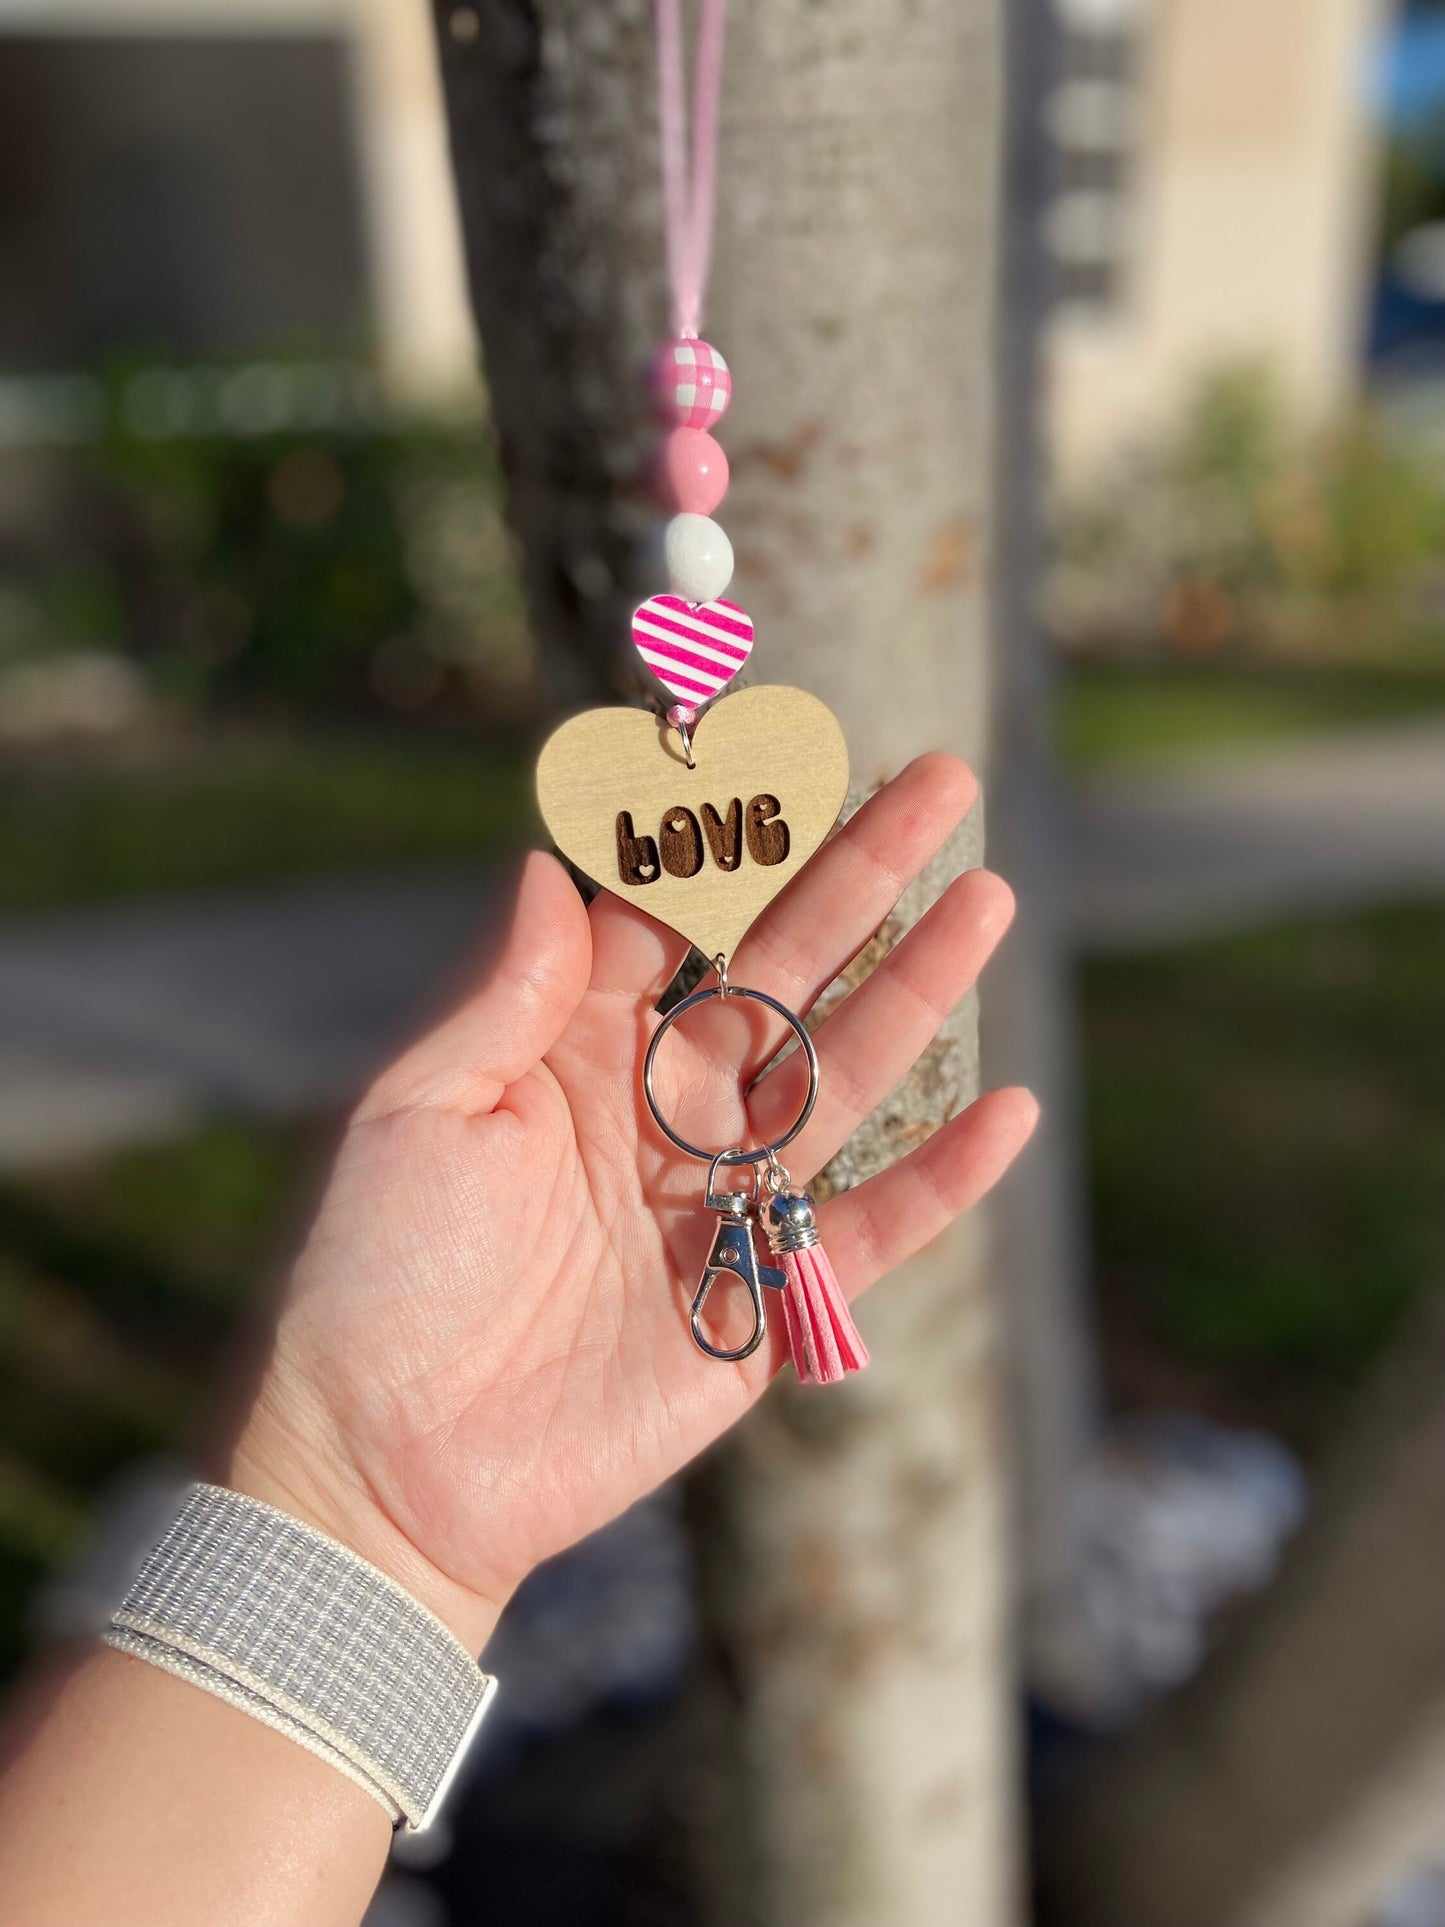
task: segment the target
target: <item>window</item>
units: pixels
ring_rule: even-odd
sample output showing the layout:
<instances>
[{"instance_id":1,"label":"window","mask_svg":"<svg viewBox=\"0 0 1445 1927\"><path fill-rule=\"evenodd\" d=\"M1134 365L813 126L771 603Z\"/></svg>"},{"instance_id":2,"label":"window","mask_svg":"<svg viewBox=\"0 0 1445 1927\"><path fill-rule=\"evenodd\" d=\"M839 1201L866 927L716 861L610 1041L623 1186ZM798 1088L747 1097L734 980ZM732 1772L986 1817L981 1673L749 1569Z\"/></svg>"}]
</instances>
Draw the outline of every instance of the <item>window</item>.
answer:
<instances>
[{"instance_id":1,"label":"window","mask_svg":"<svg viewBox=\"0 0 1445 1927\"><path fill-rule=\"evenodd\" d=\"M1046 238L1056 264L1056 298L1067 309L1105 313L1117 307L1123 297L1131 239L1133 191L1141 109L1138 75L1139 27L1137 9L1123 0L1059 0L1061 46L1057 81L1044 106L1045 129L1057 152L1056 193L1046 216Z\"/></svg>"}]
</instances>

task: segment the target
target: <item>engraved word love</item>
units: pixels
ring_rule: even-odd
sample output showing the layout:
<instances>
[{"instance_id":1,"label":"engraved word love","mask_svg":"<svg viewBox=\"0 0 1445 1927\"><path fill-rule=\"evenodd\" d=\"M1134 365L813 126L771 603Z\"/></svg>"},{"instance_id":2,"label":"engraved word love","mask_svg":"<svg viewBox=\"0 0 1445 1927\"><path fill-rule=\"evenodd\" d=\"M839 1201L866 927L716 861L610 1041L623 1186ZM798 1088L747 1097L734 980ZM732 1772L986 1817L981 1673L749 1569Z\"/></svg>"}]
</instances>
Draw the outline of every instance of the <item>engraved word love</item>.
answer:
<instances>
[{"instance_id":1,"label":"engraved word love","mask_svg":"<svg viewBox=\"0 0 1445 1927\"><path fill-rule=\"evenodd\" d=\"M683 804L664 811L656 838L636 833L632 811L619 811L616 823L618 875L624 884L635 887L656 882L662 874L681 879L695 877L703 868L706 846L719 870L730 874L740 867L744 846L754 863L769 867L787 860L791 837L777 797L766 794L753 797L744 808L741 798L733 798L722 815L711 803L703 802L699 815Z\"/></svg>"},{"instance_id":2,"label":"engraved word love","mask_svg":"<svg viewBox=\"0 0 1445 1927\"><path fill-rule=\"evenodd\" d=\"M561 726L543 746L537 769L538 800L548 828L560 852L602 887L633 903L689 939L707 956L730 955L754 919L815 851L837 819L849 784L846 746L838 722L818 698L793 688L759 685L727 694L703 712L692 733L695 768L688 769L678 734L645 709L605 708L582 713Z\"/></svg>"}]
</instances>

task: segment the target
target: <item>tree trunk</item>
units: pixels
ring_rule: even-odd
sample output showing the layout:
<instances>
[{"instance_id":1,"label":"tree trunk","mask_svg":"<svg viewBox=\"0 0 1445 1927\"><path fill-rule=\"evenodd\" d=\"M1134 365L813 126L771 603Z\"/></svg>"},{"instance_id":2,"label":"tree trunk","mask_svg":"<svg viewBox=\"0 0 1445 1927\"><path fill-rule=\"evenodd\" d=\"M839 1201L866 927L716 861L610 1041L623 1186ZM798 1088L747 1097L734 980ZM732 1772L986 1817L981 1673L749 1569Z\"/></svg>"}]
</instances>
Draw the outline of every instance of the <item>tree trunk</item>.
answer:
<instances>
[{"instance_id":1,"label":"tree trunk","mask_svg":"<svg viewBox=\"0 0 1445 1927\"><path fill-rule=\"evenodd\" d=\"M1041 1900L1046 1920L1073 1927L1345 1927L1372 1920L1395 1881L1439 1864L1445 1792L1445 1534L1445 1300L1443 1295L1424 1305L1372 1381L1319 1485L1314 1515L1271 1589L1240 1615L1194 1680L1090 1767L1047 1817Z\"/></svg>"},{"instance_id":2,"label":"tree trunk","mask_svg":"<svg viewBox=\"0 0 1445 1927\"><path fill-rule=\"evenodd\" d=\"M924 0L889 9L868 0L734 0L729 21L716 259L705 329L733 366L735 399L721 430L734 481L720 514L737 550L736 594L757 620L756 680L802 683L833 705L849 735L857 798L930 744L983 755L1001 26L992 0ZM780 1387L695 1484L704 1611L727 1728L711 1889L714 1917L731 1922L998 1926L1014 1917L1015 1776L995 1332L974 1226L891 1278L862 1311L875 1366L847 1389L816 1396ZM498 0L438 14L473 290L536 630L549 661L572 690L637 687L620 646L633 596L656 585L633 562L646 512L628 488L648 441L636 373L665 327L649 0ZM862 1131L826 1175L833 1187L855 1183L915 1144L974 1093L977 1027L971 1006L954 1019L923 1067ZM981 847L976 824L956 838L871 948L871 965Z\"/></svg>"},{"instance_id":3,"label":"tree trunk","mask_svg":"<svg viewBox=\"0 0 1445 1927\"><path fill-rule=\"evenodd\" d=\"M1054 758L1054 651L1043 625L1038 588L1043 573L1045 466L1039 406L1043 333L1052 298L1053 268L1045 243L1045 213L1056 188L1056 148L1040 135L1045 102L1058 77L1058 22L1053 0L1013 0L1007 14L1009 99L1000 307L1009 320L1000 340L995 627L997 672L993 679L989 835L991 860L1016 890L1018 909L1006 969L991 990L983 1065L988 1084L1026 1084L1041 1101L1041 1121L1026 1155L1006 1177L989 1208L999 1251L994 1269L1006 1328L1022 1662L1030 1686L1050 1705L1072 1708L1096 1702L1100 1665L1081 1606L1077 1491L1099 1428L1099 1404L1086 1275L1089 1253L1065 850L1066 811Z\"/></svg>"}]
</instances>

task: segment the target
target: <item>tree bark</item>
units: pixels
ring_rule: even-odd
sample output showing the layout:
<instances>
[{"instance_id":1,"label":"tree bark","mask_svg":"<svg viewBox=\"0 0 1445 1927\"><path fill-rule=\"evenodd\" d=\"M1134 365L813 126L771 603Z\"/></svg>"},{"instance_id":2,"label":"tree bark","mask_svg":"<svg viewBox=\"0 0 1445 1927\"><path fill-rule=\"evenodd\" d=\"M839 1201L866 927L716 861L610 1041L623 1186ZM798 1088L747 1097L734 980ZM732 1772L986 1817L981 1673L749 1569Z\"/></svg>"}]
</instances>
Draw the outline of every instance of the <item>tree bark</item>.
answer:
<instances>
[{"instance_id":1,"label":"tree bark","mask_svg":"<svg viewBox=\"0 0 1445 1927\"><path fill-rule=\"evenodd\" d=\"M1353 1927L1372 1918L1395 1880L1438 1863L1445 1786L1445 1478L1445 1297L1426 1303L1368 1388L1319 1487L1314 1517L1288 1556L1281 1577L1227 1632L1196 1679L1092 1765L1046 1819L1040 1917L1064 1927L1134 1927Z\"/></svg>"},{"instance_id":2,"label":"tree bark","mask_svg":"<svg viewBox=\"0 0 1445 1927\"><path fill-rule=\"evenodd\" d=\"M995 0L924 0L884 9L873 0L735 0L729 18L716 259L704 332L731 362L735 399L721 429L734 481L720 514L737 551L734 591L758 623L754 680L802 683L831 703L849 736L857 800L924 746L984 754L994 286L1001 107L1001 24ZM715 1919L807 1927L900 1922L1000 1927L1015 1916L1016 1798L995 1334L976 1225L940 1243L884 1285L861 1313L876 1364L848 1388L817 1396L781 1386L694 1484L700 1571L722 1737L710 1901ZM630 489L649 438L637 373L666 326L648 0L492 0L437 14L473 290L538 642L568 692L640 689L622 648L634 596L656 586L635 561L647 515ZM918 1142L975 1092L976 1014L970 1006L825 1176L833 1187L856 1183ZM976 823L954 839L849 977L876 962L953 875L981 853Z\"/></svg>"}]
</instances>

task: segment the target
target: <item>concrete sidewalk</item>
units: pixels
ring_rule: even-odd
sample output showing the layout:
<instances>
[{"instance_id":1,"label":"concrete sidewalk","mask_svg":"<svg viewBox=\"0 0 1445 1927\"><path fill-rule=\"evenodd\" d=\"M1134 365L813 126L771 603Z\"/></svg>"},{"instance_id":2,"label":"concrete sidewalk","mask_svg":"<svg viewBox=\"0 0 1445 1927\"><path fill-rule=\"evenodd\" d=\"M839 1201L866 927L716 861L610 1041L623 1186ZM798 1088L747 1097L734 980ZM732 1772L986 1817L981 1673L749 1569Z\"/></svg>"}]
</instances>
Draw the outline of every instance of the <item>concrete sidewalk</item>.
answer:
<instances>
[{"instance_id":1,"label":"concrete sidewalk","mask_svg":"<svg viewBox=\"0 0 1445 1927\"><path fill-rule=\"evenodd\" d=\"M474 866L422 866L399 872L156 903L148 902L0 923L0 1167L14 1168L170 1135L217 1115L291 1116L349 1102L395 1047L478 969L491 892L487 874Z\"/></svg>"},{"instance_id":2,"label":"concrete sidewalk","mask_svg":"<svg viewBox=\"0 0 1445 1927\"><path fill-rule=\"evenodd\" d=\"M1082 949L1113 952L1219 935L1296 915L1431 897L1445 891L1445 726L1432 723L1380 728L1242 752L1227 760L1179 759L1136 771L1094 777L1078 787L1072 826L1073 922Z\"/></svg>"}]
</instances>

